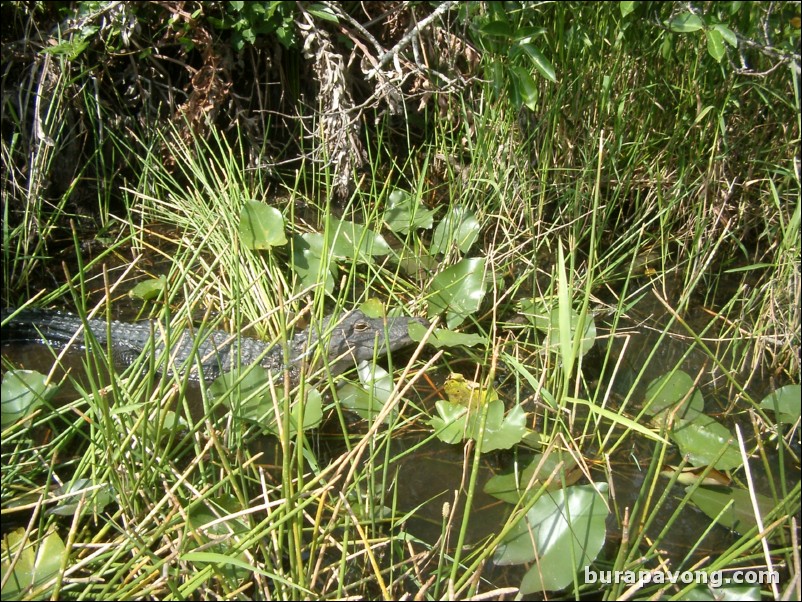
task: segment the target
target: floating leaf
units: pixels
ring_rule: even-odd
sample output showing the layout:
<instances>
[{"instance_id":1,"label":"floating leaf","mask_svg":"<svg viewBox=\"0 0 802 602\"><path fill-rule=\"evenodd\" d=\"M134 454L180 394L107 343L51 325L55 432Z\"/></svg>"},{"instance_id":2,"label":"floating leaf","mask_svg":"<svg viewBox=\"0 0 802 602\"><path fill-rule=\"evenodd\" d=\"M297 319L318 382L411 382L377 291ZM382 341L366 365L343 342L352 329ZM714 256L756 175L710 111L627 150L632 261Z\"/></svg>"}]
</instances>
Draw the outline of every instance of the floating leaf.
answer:
<instances>
[{"instance_id":1,"label":"floating leaf","mask_svg":"<svg viewBox=\"0 0 802 602\"><path fill-rule=\"evenodd\" d=\"M166 290L167 284L166 277L162 275L157 278L150 279L140 282L128 292L128 297L144 300L150 300L157 299Z\"/></svg>"},{"instance_id":2,"label":"floating leaf","mask_svg":"<svg viewBox=\"0 0 802 602\"><path fill-rule=\"evenodd\" d=\"M335 257L355 260L362 263L369 263L374 256L381 256L390 253L390 247L384 238L378 233L362 225L349 221L332 218L325 233L326 238L330 251Z\"/></svg>"},{"instance_id":3,"label":"floating leaf","mask_svg":"<svg viewBox=\"0 0 802 602\"><path fill-rule=\"evenodd\" d=\"M801 410L800 399L802 396L802 389L798 383L793 385L787 385L778 389L771 393L760 402L760 407L774 412L777 420L786 424L793 424L799 419Z\"/></svg>"},{"instance_id":4,"label":"floating leaf","mask_svg":"<svg viewBox=\"0 0 802 602\"><path fill-rule=\"evenodd\" d=\"M394 387L392 376L380 366L367 361L361 361L356 369L362 386L358 386L352 383L346 383L338 389L338 397L341 405L355 412L365 420L373 420L390 398ZM391 411L383 422L388 423L394 419L395 414Z\"/></svg>"},{"instance_id":5,"label":"floating leaf","mask_svg":"<svg viewBox=\"0 0 802 602\"><path fill-rule=\"evenodd\" d=\"M713 418L699 413L691 420L681 420L674 427L671 433L671 438L678 446L681 454L688 457L691 464L695 466L702 466L713 465L716 469L724 471L740 467L743 463L738 447L729 431ZM727 448L723 456L713 463L719 455L723 448Z\"/></svg>"},{"instance_id":6,"label":"floating leaf","mask_svg":"<svg viewBox=\"0 0 802 602\"><path fill-rule=\"evenodd\" d=\"M333 267L328 260L323 258L324 238L322 234L314 233L308 233L303 235L293 237L292 268L298 276L304 288L312 287L323 280L325 293L333 293L335 284L333 276L334 272Z\"/></svg>"},{"instance_id":7,"label":"floating leaf","mask_svg":"<svg viewBox=\"0 0 802 602\"><path fill-rule=\"evenodd\" d=\"M462 346L471 347L478 344L487 343L487 337L475 334L458 333L447 329L435 329L432 334L427 340L427 343L437 348ZM417 322L414 322L409 324L409 332L412 339L416 341L421 341L428 330L426 326Z\"/></svg>"},{"instance_id":8,"label":"floating leaf","mask_svg":"<svg viewBox=\"0 0 802 602\"><path fill-rule=\"evenodd\" d=\"M486 258L469 258L462 260L455 265L448 268L434 278L429 290L428 313L430 319L443 311L447 312L446 321L449 328L455 327L464 321L466 317L478 310L485 293L484 270Z\"/></svg>"},{"instance_id":9,"label":"floating leaf","mask_svg":"<svg viewBox=\"0 0 802 602\"><path fill-rule=\"evenodd\" d=\"M56 393L58 387L47 382L46 376L38 372L29 370L9 370L3 377L0 396L2 403L2 428L30 415Z\"/></svg>"},{"instance_id":10,"label":"floating leaf","mask_svg":"<svg viewBox=\"0 0 802 602\"><path fill-rule=\"evenodd\" d=\"M436 430L436 436L446 443L455 443L468 438L476 440L481 451L486 452L498 449L507 449L520 442L526 433L525 414L518 404L505 417L503 402L498 398L490 400L478 407L474 406L469 408L462 404L439 400L436 404L437 415L430 420L430 425ZM482 420L485 413L484 424L484 432L482 432ZM473 403L473 399L469 399L469 403Z\"/></svg>"},{"instance_id":11,"label":"floating leaf","mask_svg":"<svg viewBox=\"0 0 802 602\"><path fill-rule=\"evenodd\" d=\"M719 524L742 534L757 526L751 494L747 490L724 487L699 487L690 498L710 519L717 519ZM773 500L763 495L755 493L754 497L757 502L758 508L765 524L766 518L776 505ZM687 487L685 491L690 491L691 487ZM787 513L792 513L790 508Z\"/></svg>"},{"instance_id":12,"label":"floating leaf","mask_svg":"<svg viewBox=\"0 0 802 602\"><path fill-rule=\"evenodd\" d=\"M575 459L567 453L564 457L560 452L554 452L545 457L541 454L536 454L531 462L520 473L501 474L491 477L485 485L484 492L511 504L526 504L533 495L537 495L542 485L551 479L547 490L553 491L575 483L582 475L581 470L576 470L577 466ZM561 473L555 474L558 469Z\"/></svg>"},{"instance_id":13,"label":"floating leaf","mask_svg":"<svg viewBox=\"0 0 802 602\"><path fill-rule=\"evenodd\" d=\"M695 416L702 413L704 409L704 400L700 391L694 389L693 380L685 371L678 370L657 378L648 385L645 400L645 412L649 415L658 416L662 411L665 418L670 411L676 418L690 420ZM683 409L675 410L676 406L684 399L686 400Z\"/></svg>"},{"instance_id":14,"label":"floating leaf","mask_svg":"<svg viewBox=\"0 0 802 602\"><path fill-rule=\"evenodd\" d=\"M559 307L551 308L549 301L543 298L536 298L532 300L523 300L520 305L522 314L526 315L537 329L546 335L547 347L551 352L560 353L561 335ZM596 333L595 320L592 315L586 314L583 327L583 333L579 352L582 357L592 349L596 339ZM576 336L580 320L580 314L571 308L570 313L570 334L572 342Z\"/></svg>"},{"instance_id":15,"label":"floating leaf","mask_svg":"<svg viewBox=\"0 0 802 602\"><path fill-rule=\"evenodd\" d=\"M182 562L191 562L201 567L209 563L215 564L215 572L220 572L228 578L238 580L243 579L253 571L248 568L246 553L235 551L250 530L247 518L242 515L244 508L235 496L223 493L198 504L191 504L188 513L188 522L193 534L192 542L188 546L188 550L202 547L204 552L187 551L182 556ZM219 520L224 516L226 520Z\"/></svg>"},{"instance_id":16,"label":"floating leaf","mask_svg":"<svg viewBox=\"0 0 802 602\"><path fill-rule=\"evenodd\" d=\"M57 575L63 566L67 566L66 549L63 541L53 527L42 539L31 541L24 528L18 528L4 536L2 546L2 572L3 578L2 599L7 600L22 599L24 592L43 585ZM39 598L46 599L50 597L52 588L37 592ZM11 562L19 553L19 558L10 574Z\"/></svg>"},{"instance_id":17,"label":"floating leaf","mask_svg":"<svg viewBox=\"0 0 802 602\"><path fill-rule=\"evenodd\" d=\"M249 201L244 204L240 214L238 229L243 246L253 250L265 250L277 246L285 245L287 241L284 231L285 223L282 214L275 208L256 201Z\"/></svg>"},{"instance_id":18,"label":"floating leaf","mask_svg":"<svg viewBox=\"0 0 802 602\"><path fill-rule=\"evenodd\" d=\"M462 253L466 253L478 238L481 227L474 213L463 206L453 206L436 228L434 232L430 251L431 255L447 252L451 246L456 246Z\"/></svg>"},{"instance_id":19,"label":"floating leaf","mask_svg":"<svg viewBox=\"0 0 802 602\"><path fill-rule=\"evenodd\" d=\"M81 499L84 499L85 507L89 507L91 514L101 513L107 505L115 501L113 490L109 484L103 484L98 487L94 487L95 483L86 478L81 478L55 489L52 494L56 497L64 497L49 513L61 516L72 516L75 512Z\"/></svg>"},{"instance_id":20,"label":"floating leaf","mask_svg":"<svg viewBox=\"0 0 802 602\"><path fill-rule=\"evenodd\" d=\"M387 208L384 215L384 220L388 227L394 232L405 234L414 229L423 228L430 229L433 225L433 217L436 211L427 209L424 205L409 193L401 190L395 190L389 195Z\"/></svg>"},{"instance_id":21,"label":"floating leaf","mask_svg":"<svg viewBox=\"0 0 802 602\"><path fill-rule=\"evenodd\" d=\"M574 486L552 492L545 492L525 516L507 535L495 553L495 563L504 565L533 562L533 566L525 575L520 586L520 593L524 595L536 592L560 590L572 583L576 574L595 560L606 539L606 520L609 513L606 502L607 483L598 483L594 485Z\"/></svg>"},{"instance_id":22,"label":"floating leaf","mask_svg":"<svg viewBox=\"0 0 802 602\"><path fill-rule=\"evenodd\" d=\"M263 430L275 434L280 432L279 420L284 425L283 414L287 407L287 402L283 395L284 389L280 385L274 388L276 398L270 388L271 372L259 365L247 367L247 373L236 370L223 374L214 381L209 389L212 396L224 406L229 408L237 418L258 424ZM304 387L305 400L297 397L291 402L289 419L290 436L296 435L299 423L303 432L319 425L322 420L322 398L319 392L311 387Z\"/></svg>"}]
</instances>

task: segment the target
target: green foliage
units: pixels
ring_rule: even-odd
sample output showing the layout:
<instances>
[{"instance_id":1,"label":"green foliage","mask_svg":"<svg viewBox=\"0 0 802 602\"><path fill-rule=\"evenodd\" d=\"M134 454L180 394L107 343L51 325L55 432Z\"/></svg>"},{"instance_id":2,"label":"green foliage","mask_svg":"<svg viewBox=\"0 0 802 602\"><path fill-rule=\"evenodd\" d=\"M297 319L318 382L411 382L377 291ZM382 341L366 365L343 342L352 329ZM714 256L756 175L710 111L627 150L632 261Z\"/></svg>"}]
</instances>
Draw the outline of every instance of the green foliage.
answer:
<instances>
[{"instance_id":1,"label":"green foliage","mask_svg":"<svg viewBox=\"0 0 802 602\"><path fill-rule=\"evenodd\" d=\"M520 590L523 595L535 592L561 590L573 582L578 572L595 560L606 540L606 522L609 512L607 504L608 483L596 483L591 485L573 486L553 492L544 491L521 521L510 531L496 551L494 561L501 565L533 563L521 582Z\"/></svg>"},{"instance_id":2,"label":"green foliage","mask_svg":"<svg viewBox=\"0 0 802 602\"><path fill-rule=\"evenodd\" d=\"M294 20L297 10L295 4L279 1L233 1L222 3L223 13L222 18L208 17L210 23L219 29L232 31L232 45L235 50L240 51L247 45L255 44L259 36L274 35L284 47L289 48L295 47L299 41L295 28Z\"/></svg>"},{"instance_id":3,"label":"green foliage","mask_svg":"<svg viewBox=\"0 0 802 602\"><path fill-rule=\"evenodd\" d=\"M497 96L506 91L508 98L515 107L525 106L533 111L537 110L538 102L538 87L532 75L533 71L552 83L557 83L558 79L553 65L533 41L546 34L546 29L537 25L538 13L525 3L520 4L517 10L509 12L497 3L489 3L489 14L475 17L472 23L472 31L477 44L489 53L486 65L488 78L493 82L493 87Z\"/></svg>"},{"instance_id":4,"label":"green foliage","mask_svg":"<svg viewBox=\"0 0 802 602\"><path fill-rule=\"evenodd\" d=\"M30 416L57 392L57 387L50 383L44 375L36 371L26 370L10 370L3 375L2 386L2 424L3 428L19 420Z\"/></svg>"},{"instance_id":5,"label":"green foliage","mask_svg":"<svg viewBox=\"0 0 802 602\"><path fill-rule=\"evenodd\" d=\"M22 599L35 592L34 597L46 597L52 587L44 587L55 577L66 562L66 546L55 529L51 530L34 545L29 545L25 529L20 527L3 538L2 551L2 566L3 582L2 595L4 599ZM11 559L17 559L12 570L11 569Z\"/></svg>"}]
</instances>

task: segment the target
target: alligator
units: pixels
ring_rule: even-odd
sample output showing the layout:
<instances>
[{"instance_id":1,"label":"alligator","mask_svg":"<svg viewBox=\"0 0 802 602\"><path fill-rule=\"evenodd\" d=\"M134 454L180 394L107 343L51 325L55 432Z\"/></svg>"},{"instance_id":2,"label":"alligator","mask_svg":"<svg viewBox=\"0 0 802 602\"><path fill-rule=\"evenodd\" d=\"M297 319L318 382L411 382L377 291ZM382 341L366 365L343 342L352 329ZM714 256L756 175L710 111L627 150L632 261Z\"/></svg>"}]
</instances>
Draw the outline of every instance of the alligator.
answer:
<instances>
[{"instance_id":1,"label":"alligator","mask_svg":"<svg viewBox=\"0 0 802 602\"><path fill-rule=\"evenodd\" d=\"M209 382L238 366L246 366L257 363L275 374L288 369L292 383L297 383L301 372L313 355L316 343L324 348L330 374L338 375L362 360L369 360L414 344L407 327L413 322L429 326L425 319L404 317L370 318L358 309L337 316L330 316L321 322L319 328L312 327L296 333L287 343L286 362L283 344L270 343L254 338L218 330L186 329L170 335L175 342L169 345L171 373L197 381ZM80 332L85 326L91 331L90 344L93 340L105 351L110 334L110 346L114 364L122 369L131 364L147 349L154 350L155 357L160 357L165 349L166 328L157 322L147 321L135 323L94 319L82 320L79 316L63 311L29 308L15 313L7 309L2 309L2 343L45 343L62 347L74 339L73 345L84 348L86 339Z\"/></svg>"}]
</instances>

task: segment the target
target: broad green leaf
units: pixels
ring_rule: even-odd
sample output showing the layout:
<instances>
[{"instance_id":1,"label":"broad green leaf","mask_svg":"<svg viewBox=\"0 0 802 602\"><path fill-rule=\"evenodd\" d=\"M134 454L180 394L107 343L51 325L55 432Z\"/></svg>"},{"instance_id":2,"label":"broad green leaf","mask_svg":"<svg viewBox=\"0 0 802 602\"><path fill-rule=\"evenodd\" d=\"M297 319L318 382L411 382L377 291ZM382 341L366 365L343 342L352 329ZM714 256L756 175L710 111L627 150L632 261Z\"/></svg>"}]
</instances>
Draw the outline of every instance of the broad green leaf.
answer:
<instances>
[{"instance_id":1,"label":"broad green leaf","mask_svg":"<svg viewBox=\"0 0 802 602\"><path fill-rule=\"evenodd\" d=\"M557 452L553 452L544 458L543 454L536 454L531 462L519 474L513 473L495 475L489 479L484 488L485 493L512 504L526 504L534 495L538 495L540 488L549 481L548 490L553 491L575 483L582 475L581 471L575 470L577 466L576 462L570 455Z\"/></svg>"},{"instance_id":2,"label":"broad green leaf","mask_svg":"<svg viewBox=\"0 0 802 602\"><path fill-rule=\"evenodd\" d=\"M296 235L293 237L292 268L299 278L303 288L311 287L323 280L325 293L333 293L335 284L333 274L333 267L328 260L323 258L324 238L322 234L314 233L308 233L300 236Z\"/></svg>"},{"instance_id":3,"label":"broad green leaf","mask_svg":"<svg viewBox=\"0 0 802 602\"><path fill-rule=\"evenodd\" d=\"M485 283L484 278L485 258L467 258L448 268L436 276L429 287L428 314L430 318L446 310L446 321L448 328L453 328L459 325L470 315L478 310L485 294Z\"/></svg>"},{"instance_id":4,"label":"broad green leaf","mask_svg":"<svg viewBox=\"0 0 802 602\"><path fill-rule=\"evenodd\" d=\"M726 528L731 529L743 535L757 525L750 492L746 490L726 487L698 487L690 499L711 519L718 518L718 522ZM776 505L772 499L760 494L755 494L758 508L763 520L763 524L766 525L767 516ZM792 514L790 507L787 514ZM685 491L690 491L690 485Z\"/></svg>"},{"instance_id":5,"label":"broad green leaf","mask_svg":"<svg viewBox=\"0 0 802 602\"><path fill-rule=\"evenodd\" d=\"M498 20L489 22L482 26L479 31L484 36L489 36L508 39L512 39L514 32L512 27L508 22Z\"/></svg>"},{"instance_id":6,"label":"broad green leaf","mask_svg":"<svg viewBox=\"0 0 802 602\"><path fill-rule=\"evenodd\" d=\"M495 552L495 562L502 565L527 563L531 562L533 566L524 577L520 586L521 595L525 595L536 592L560 590L572 583L576 574L596 559L606 539L606 520L609 513L606 503L608 486L605 482L592 485L574 486L552 492L545 492L525 516L510 532Z\"/></svg>"},{"instance_id":7,"label":"broad green leaf","mask_svg":"<svg viewBox=\"0 0 802 602\"><path fill-rule=\"evenodd\" d=\"M783 386L771 393L760 402L760 407L774 412L777 420L786 424L793 424L799 419L802 406L800 404L800 398L802 398L802 387L797 384Z\"/></svg>"},{"instance_id":8,"label":"broad green leaf","mask_svg":"<svg viewBox=\"0 0 802 602\"><path fill-rule=\"evenodd\" d=\"M360 304L358 309L362 311L367 317L376 319L383 318L387 315L384 304L378 298L372 297Z\"/></svg>"},{"instance_id":9,"label":"broad green leaf","mask_svg":"<svg viewBox=\"0 0 802 602\"><path fill-rule=\"evenodd\" d=\"M88 39L77 38L73 40L65 41L55 45L45 47L41 52L44 54L49 54L59 56L64 56L69 61L75 61L86 49L90 43ZM90 29L86 29L83 33L88 36L93 33Z\"/></svg>"},{"instance_id":10,"label":"broad green leaf","mask_svg":"<svg viewBox=\"0 0 802 602\"><path fill-rule=\"evenodd\" d=\"M166 276L162 275L157 278L148 279L140 282L128 292L128 296L132 298L144 300L151 300L159 298L166 289L167 285Z\"/></svg>"},{"instance_id":11,"label":"broad green leaf","mask_svg":"<svg viewBox=\"0 0 802 602\"><path fill-rule=\"evenodd\" d=\"M545 27L539 26L527 26L516 29L515 34L517 44L526 44L531 42L535 39L546 34L548 31Z\"/></svg>"},{"instance_id":12,"label":"broad green leaf","mask_svg":"<svg viewBox=\"0 0 802 602\"><path fill-rule=\"evenodd\" d=\"M626 18L630 14L635 10L636 3L631 0L625 0L619 2L619 7L622 17Z\"/></svg>"},{"instance_id":13,"label":"broad green leaf","mask_svg":"<svg viewBox=\"0 0 802 602\"><path fill-rule=\"evenodd\" d=\"M648 385L646 395L644 407L647 414L655 416L663 412L672 412L676 418L689 420L704 411L704 400L700 391L694 389L693 380L685 371L678 370L657 378ZM675 406L679 403L686 398L684 408L675 412Z\"/></svg>"},{"instance_id":14,"label":"broad green leaf","mask_svg":"<svg viewBox=\"0 0 802 602\"><path fill-rule=\"evenodd\" d=\"M350 221L331 218L325 233L329 250L334 256L339 258L354 259L361 263L370 263L373 256L381 256L390 253L390 247L384 238L378 233L362 225Z\"/></svg>"},{"instance_id":15,"label":"broad green leaf","mask_svg":"<svg viewBox=\"0 0 802 602\"><path fill-rule=\"evenodd\" d=\"M24 592L29 589L44 585L60 572L62 564L69 566L69 562L65 557L66 547L54 527L43 538L31 541L23 528L18 528L4 536L2 544L2 573L4 584L2 590L2 600L12 600L21 599ZM52 588L39 592L39 598L48 599L52 592ZM19 558L10 574L11 562L19 553ZM18 551L23 547L22 553Z\"/></svg>"},{"instance_id":16,"label":"broad green leaf","mask_svg":"<svg viewBox=\"0 0 802 602\"><path fill-rule=\"evenodd\" d=\"M673 36L669 35L663 34L663 40L660 46L660 55L665 61L671 58L673 51Z\"/></svg>"},{"instance_id":17,"label":"broad green leaf","mask_svg":"<svg viewBox=\"0 0 802 602\"><path fill-rule=\"evenodd\" d=\"M285 245L287 241L284 231L285 227L284 219L280 211L263 203L255 201L247 201L240 212L239 226L238 226L241 242L247 248L254 250L265 250L277 246Z\"/></svg>"},{"instance_id":18,"label":"broad green leaf","mask_svg":"<svg viewBox=\"0 0 802 602\"><path fill-rule=\"evenodd\" d=\"M686 12L675 16L670 21L668 25L671 31L679 33L689 33L697 31L704 27L704 23L700 17L690 12Z\"/></svg>"},{"instance_id":19,"label":"broad green leaf","mask_svg":"<svg viewBox=\"0 0 802 602\"><path fill-rule=\"evenodd\" d=\"M88 479L82 478L58 487L53 492L54 497L64 497L48 513L63 516L72 516L82 498L85 504L84 511L88 511L92 514L97 514L103 511L106 506L116 500L111 485L103 484L99 487L93 487L93 482Z\"/></svg>"},{"instance_id":20,"label":"broad green leaf","mask_svg":"<svg viewBox=\"0 0 802 602\"><path fill-rule=\"evenodd\" d=\"M395 190L389 195L387 208L384 215L384 220L391 231L405 234L412 230L420 228L432 229L435 210L429 210L409 193L401 190Z\"/></svg>"},{"instance_id":21,"label":"broad green leaf","mask_svg":"<svg viewBox=\"0 0 802 602\"><path fill-rule=\"evenodd\" d=\"M548 59L542 54L538 48L531 44L527 43L521 44L521 48L530 58L535 67L542 76L553 83L557 83L555 69Z\"/></svg>"},{"instance_id":22,"label":"broad green leaf","mask_svg":"<svg viewBox=\"0 0 802 602\"><path fill-rule=\"evenodd\" d=\"M526 414L520 405L515 405L501 420L493 423L488 422L481 445L480 451L486 452L503 449L509 449L520 442L526 433ZM499 408L503 409L502 401L498 400Z\"/></svg>"},{"instance_id":23,"label":"broad green leaf","mask_svg":"<svg viewBox=\"0 0 802 602\"><path fill-rule=\"evenodd\" d=\"M243 506L235 496L225 493L199 504L192 504L188 512L188 523L193 535L192 542L188 544L187 551L200 548L204 552L190 551L182 556L182 561L195 563L199 568L210 562L215 564L215 569L230 579L243 579L252 572L245 568L247 557L244 552L234 551L249 531L249 525L246 517L242 516ZM226 520L220 520L225 515Z\"/></svg>"},{"instance_id":24,"label":"broad green leaf","mask_svg":"<svg viewBox=\"0 0 802 602\"><path fill-rule=\"evenodd\" d=\"M536 83L527 70L517 66L513 66L510 74L521 103L534 112L537 108L538 92Z\"/></svg>"},{"instance_id":25,"label":"broad green leaf","mask_svg":"<svg viewBox=\"0 0 802 602\"><path fill-rule=\"evenodd\" d=\"M461 403L453 403L442 400L436 402L437 415L429 421L438 438L447 443L456 443L469 438L477 441L480 451L485 452L501 449L507 449L520 442L526 433L525 422L525 414L520 406L515 406L505 417L503 402L499 399L493 399L484 404L469 408ZM485 413L484 424L484 432L482 435L482 420Z\"/></svg>"},{"instance_id":26,"label":"broad green leaf","mask_svg":"<svg viewBox=\"0 0 802 602\"><path fill-rule=\"evenodd\" d=\"M311 4L305 8L311 15L328 22L337 23L339 22L338 17L333 13L329 7L321 4Z\"/></svg>"},{"instance_id":27,"label":"broad green leaf","mask_svg":"<svg viewBox=\"0 0 802 602\"><path fill-rule=\"evenodd\" d=\"M737 445L730 432L713 418L699 413L691 420L684 420L675 425L671 433L671 439L676 442L682 455L688 457L691 465L696 466L706 466L712 464L717 470L724 471L735 469L742 465L742 459ZM722 457L716 461L722 449L726 449Z\"/></svg>"},{"instance_id":28,"label":"broad green leaf","mask_svg":"<svg viewBox=\"0 0 802 602\"><path fill-rule=\"evenodd\" d=\"M352 383L346 383L338 389L338 397L341 405L355 412L364 419L372 421L381 410L390 398L394 385L391 375L380 366L367 361L361 361L357 368L359 379L362 386L358 386ZM395 413L391 412L385 419L385 423L391 422L395 417Z\"/></svg>"},{"instance_id":29,"label":"broad green leaf","mask_svg":"<svg viewBox=\"0 0 802 602\"><path fill-rule=\"evenodd\" d=\"M9 370L4 374L1 387L2 428L30 415L57 392L57 387L46 382L46 376L38 372L29 370Z\"/></svg>"},{"instance_id":30,"label":"broad green leaf","mask_svg":"<svg viewBox=\"0 0 802 602\"><path fill-rule=\"evenodd\" d=\"M488 342L488 338L477 334L470 334L455 332L451 330L437 328L427 340L427 344L434 346L434 348L463 346L470 347ZM428 329L422 324L414 322L409 325L409 332L412 339L420 342Z\"/></svg>"},{"instance_id":31,"label":"broad green leaf","mask_svg":"<svg viewBox=\"0 0 802 602\"><path fill-rule=\"evenodd\" d=\"M284 388L279 382L271 393L270 380L276 374L259 365L254 365L238 370L233 370L218 377L212 384L209 390L212 396L228 409L239 419L258 424L265 432L278 433L280 429L279 422L284 425L283 414L288 406L284 393ZM303 431L316 427L322 421L322 398L319 392L311 387L304 388L305 400L295 397L290 405L289 423L291 436L296 434L299 423Z\"/></svg>"},{"instance_id":32,"label":"broad green leaf","mask_svg":"<svg viewBox=\"0 0 802 602\"><path fill-rule=\"evenodd\" d=\"M720 63L726 54L726 51L723 38L720 32L714 29L706 30L707 46L708 52L710 56Z\"/></svg>"},{"instance_id":33,"label":"broad green leaf","mask_svg":"<svg viewBox=\"0 0 802 602\"><path fill-rule=\"evenodd\" d=\"M452 246L456 246L462 253L466 253L479 237L480 225L473 212L462 206L453 206L435 229L433 236L430 254L446 253Z\"/></svg>"},{"instance_id":34,"label":"broad green leaf","mask_svg":"<svg viewBox=\"0 0 802 602\"><path fill-rule=\"evenodd\" d=\"M539 297L532 300L527 299L520 302L520 310L538 330L546 335L546 339L549 350L556 353L560 351L561 338L560 317L559 307L550 309L548 300ZM595 319L589 313L585 318L579 352L582 357L593 348L596 340L596 334ZM580 319L580 314L571 308L569 312L569 331L572 342L575 339L579 325Z\"/></svg>"},{"instance_id":35,"label":"broad green leaf","mask_svg":"<svg viewBox=\"0 0 802 602\"><path fill-rule=\"evenodd\" d=\"M736 48L738 44L737 36L730 28L723 24L717 22L712 28L720 34L724 42L731 46L731 47Z\"/></svg>"},{"instance_id":36,"label":"broad green leaf","mask_svg":"<svg viewBox=\"0 0 802 602\"><path fill-rule=\"evenodd\" d=\"M429 423L435 432L436 436L445 443L454 444L462 440L465 432L465 423L468 412L468 407L450 403L444 400L439 400L434 404L438 415L431 419Z\"/></svg>"}]
</instances>

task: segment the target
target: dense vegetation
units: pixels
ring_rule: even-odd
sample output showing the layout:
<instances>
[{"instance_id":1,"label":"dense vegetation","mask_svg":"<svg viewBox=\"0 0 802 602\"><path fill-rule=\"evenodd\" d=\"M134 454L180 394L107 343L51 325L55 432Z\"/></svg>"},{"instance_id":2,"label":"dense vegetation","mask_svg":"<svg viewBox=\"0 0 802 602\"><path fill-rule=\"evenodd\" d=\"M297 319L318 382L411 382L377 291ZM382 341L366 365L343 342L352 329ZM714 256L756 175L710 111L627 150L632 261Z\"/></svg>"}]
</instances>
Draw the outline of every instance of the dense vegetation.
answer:
<instances>
[{"instance_id":1,"label":"dense vegetation","mask_svg":"<svg viewBox=\"0 0 802 602\"><path fill-rule=\"evenodd\" d=\"M357 306L374 315L425 315L433 326L409 332L421 345L331 378L321 348L298 385L248 369L198 388L166 368L170 358L145 353L125 371L115 365L114 351L79 333L71 360L57 349L30 365L23 353L3 347L2 598L421 598L544 596L799 598L800 74L798 3L717 2L522 3L168 2L3 2L2 190L4 307L48 306L108 319L154 318L166 330L219 328L281 342L302 328ZM593 581L587 571L701 571L711 582L626 584ZM760 586L717 583L712 576L744 567L775 570L781 581Z\"/></svg>"}]
</instances>

